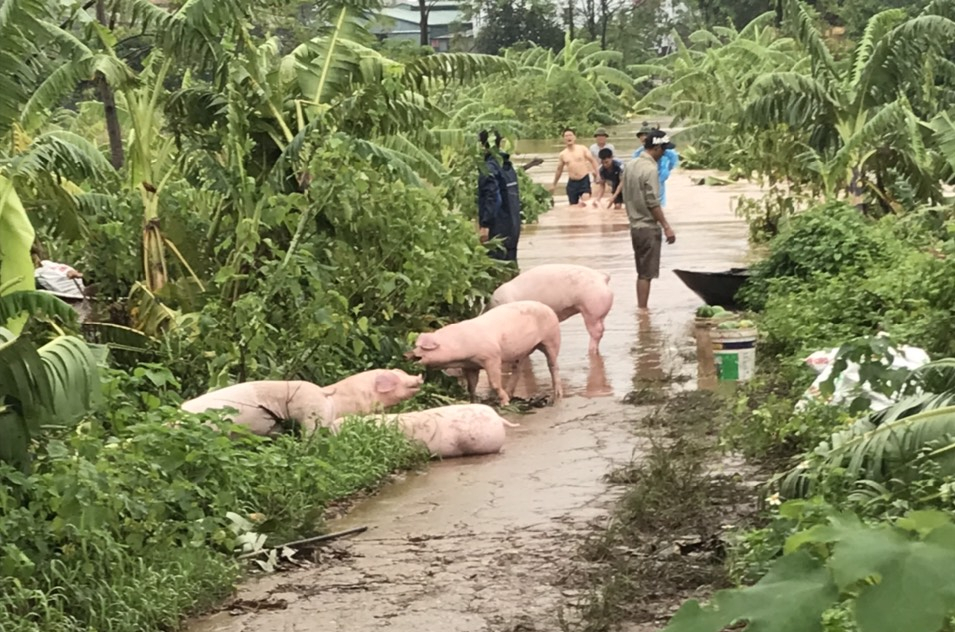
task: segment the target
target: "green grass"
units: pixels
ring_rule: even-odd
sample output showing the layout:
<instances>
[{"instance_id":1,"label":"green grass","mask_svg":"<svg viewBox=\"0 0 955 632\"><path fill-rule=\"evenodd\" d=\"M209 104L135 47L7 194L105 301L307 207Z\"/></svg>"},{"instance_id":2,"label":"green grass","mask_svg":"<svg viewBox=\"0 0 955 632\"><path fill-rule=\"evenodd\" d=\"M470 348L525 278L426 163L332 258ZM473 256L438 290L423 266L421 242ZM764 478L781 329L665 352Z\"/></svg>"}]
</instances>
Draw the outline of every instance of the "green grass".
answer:
<instances>
[{"instance_id":1,"label":"green grass","mask_svg":"<svg viewBox=\"0 0 955 632\"><path fill-rule=\"evenodd\" d=\"M225 514L262 514L255 530L269 535L266 546L321 532L323 510L330 502L376 486L395 470L413 467L427 457L395 428L360 422L347 424L335 437L323 431L307 441L284 435L272 441L249 436L232 440L192 421L175 428L162 422L176 411L162 408L146 414L145 420L112 437L89 429L53 440L40 450L33 474L27 477L7 467L0 467L0 626L4 632L138 632L174 628L186 614L207 608L230 593L242 571L234 557L236 537Z\"/></svg>"}]
</instances>

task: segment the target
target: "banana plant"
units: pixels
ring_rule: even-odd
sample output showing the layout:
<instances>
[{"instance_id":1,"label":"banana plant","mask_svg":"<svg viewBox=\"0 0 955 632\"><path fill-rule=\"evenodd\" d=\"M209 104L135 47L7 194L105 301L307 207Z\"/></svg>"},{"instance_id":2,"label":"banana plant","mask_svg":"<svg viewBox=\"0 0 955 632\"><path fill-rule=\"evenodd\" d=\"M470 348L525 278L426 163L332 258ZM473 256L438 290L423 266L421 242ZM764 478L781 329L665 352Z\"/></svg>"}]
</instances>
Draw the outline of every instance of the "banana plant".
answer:
<instances>
[{"instance_id":1,"label":"banana plant","mask_svg":"<svg viewBox=\"0 0 955 632\"><path fill-rule=\"evenodd\" d=\"M81 338L61 332L51 340L39 345L31 337L16 334L2 325L9 324L11 315L27 312L53 316L75 324L76 314L66 303L47 293L30 290L0 296L0 459L29 472L31 444L42 436L44 428L69 426L94 403L99 393L98 363L104 361L103 348L97 353Z\"/></svg>"},{"instance_id":2,"label":"banana plant","mask_svg":"<svg viewBox=\"0 0 955 632\"><path fill-rule=\"evenodd\" d=\"M41 437L45 426L67 426L73 423L92 406L99 388L97 360L89 346L80 338L73 336L60 336L40 346L28 338L15 336L8 330L0 328L0 459L26 471L30 468L30 443Z\"/></svg>"},{"instance_id":3,"label":"banana plant","mask_svg":"<svg viewBox=\"0 0 955 632\"><path fill-rule=\"evenodd\" d=\"M799 0L784 0L784 10L787 26L808 54L812 65L804 72L783 71L765 75L753 83L742 117L743 129L758 130L783 125L802 134L819 157L814 162L822 165L828 188L835 187L855 196L864 185L888 205L887 185L895 172L924 200L939 200L940 191L924 141L929 135L913 104L913 99L925 100L926 86L934 83L923 78L926 60L944 58L948 46L955 42L955 21L937 13L939 7L933 4L917 17L908 20L905 11L892 9L879 13L870 20L849 64L840 64L833 58L805 5Z\"/></svg>"},{"instance_id":4,"label":"banana plant","mask_svg":"<svg viewBox=\"0 0 955 632\"><path fill-rule=\"evenodd\" d=\"M0 300L5 295L14 292L34 289L35 285L33 260L30 254L35 235L34 230L12 182L0 174ZM6 326L14 333L19 333L26 321L26 315L6 319Z\"/></svg>"},{"instance_id":5,"label":"banana plant","mask_svg":"<svg viewBox=\"0 0 955 632\"><path fill-rule=\"evenodd\" d=\"M770 485L779 485L780 493L788 497L804 497L814 492L815 484L812 474L815 469L841 468L849 479L878 484L897 476L904 467L920 458L935 461L944 473L955 473L955 359L941 359L911 371L901 392L909 394L887 408L865 415L847 428L837 431L809 455L807 460L775 478Z\"/></svg>"},{"instance_id":6,"label":"banana plant","mask_svg":"<svg viewBox=\"0 0 955 632\"><path fill-rule=\"evenodd\" d=\"M756 18L741 30L717 27L694 32L684 39L673 32L677 50L655 63L641 64L628 67L632 74L641 77L638 81L652 80L657 83L635 106L635 113L646 115L664 111L674 116L673 125L685 126L681 134L696 138L695 144L706 149L712 160L722 167L736 166L748 173L750 165L773 182L778 172L774 163L789 165L791 152L777 153L776 140L784 140L784 146L792 147L793 138L780 139L776 131L743 134L739 126L753 84L761 75L778 72L782 68L798 73L807 72L809 57L793 38L786 37L773 27L774 13L768 13Z\"/></svg>"}]
</instances>

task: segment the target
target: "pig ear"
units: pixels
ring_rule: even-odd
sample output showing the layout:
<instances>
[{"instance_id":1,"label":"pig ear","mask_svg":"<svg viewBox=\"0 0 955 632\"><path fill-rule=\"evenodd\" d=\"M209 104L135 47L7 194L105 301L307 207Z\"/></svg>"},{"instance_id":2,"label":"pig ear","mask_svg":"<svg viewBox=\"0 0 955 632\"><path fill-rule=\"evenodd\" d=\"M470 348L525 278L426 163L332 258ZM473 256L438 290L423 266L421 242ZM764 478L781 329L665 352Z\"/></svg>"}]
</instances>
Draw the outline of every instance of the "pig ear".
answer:
<instances>
[{"instance_id":1,"label":"pig ear","mask_svg":"<svg viewBox=\"0 0 955 632\"><path fill-rule=\"evenodd\" d=\"M392 391L397 387L399 380L397 376L391 373L384 373L377 376L375 380L375 388L377 392L384 393Z\"/></svg>"},{"instance_id":2,"label":"pig ear","mask_svg":"<svg viewBox=\"0 0 955 632\"><path fill-rule=\"evenodd\" d=\"M416 344L422 349L430 351L438 348L439 345L433 336L420 336Z\"/></svg>"}]
</instances>

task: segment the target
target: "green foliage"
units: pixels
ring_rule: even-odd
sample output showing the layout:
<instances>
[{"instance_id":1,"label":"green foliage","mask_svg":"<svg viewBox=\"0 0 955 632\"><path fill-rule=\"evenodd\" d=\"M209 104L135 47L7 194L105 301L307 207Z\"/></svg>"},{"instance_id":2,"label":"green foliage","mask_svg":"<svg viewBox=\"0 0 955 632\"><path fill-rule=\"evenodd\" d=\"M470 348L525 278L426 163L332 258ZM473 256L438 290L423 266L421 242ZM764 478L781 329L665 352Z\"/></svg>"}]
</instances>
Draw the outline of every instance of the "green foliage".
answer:
<instances>
[{"instance_id":1,"label":"green foliage","mask_svg":"<svg viewBox=\"0 0 955 632\"><path fill-rule=\"evenodd\" d=\"M695 17L707 28L720 28L730 24L740 29L771 8L772 3L766 0L750 0L734 1L691 0L688 4Z\"/></svg>"},{"instance_id":2,"label":"green foliage","mask_svg":"<svg viewBox=\"0 0 955 632\"><path fill-rule=\"evenodd\" d=\"M885 415L870 415L856 421L853 425L833 434L829 440L821 443L804 463L781 476L779 480L780 490L788 497L806 496L820 486L830 484L827 478L835 471L842 482L851 486L863 481L868 485L890 481L911 481L922 477L926 468L930 469L936 477L955 477L955 465L950 454L954 408L951 404L952 393L948 392L944 398L936 396L931 403L913 406L913 402L900 403L900 407L905 407L901 417L887 419Z\"/></svg>"},{"instance_id":3,"label":"green foliage","mask_svg":"<svg viewBox=\"0 0 955 632\"><path fill-rule=\"evenodd\" d=\"M537 183L522 169L517 168L521 200L521 210L524 224L536 223L542 215L553 208L553 196L547 188Z\"/></svg>"},{"instance_id":4,"label":"green foliage","mask_svg":"<svg viewBox=\"0 0 955 632\"><path fill-rule=\"evenodd\" d=\"M853 516L834 514L827 524L817 525L790 537L785 545L786 554L772 565L768 573L752 587L716 592L711 606L702 607L693 599L683 605L664 630L671 632L718 632L736 621L745 621L747 630L777 629L797 632L822 630L823 613L843 602L849 602L853 620L862 632L889 632L902 629L932 632L942 629L955 604L951 586L955 579L955 528L949 515L938 512L913 512L891 525L866 526Z\"/></svg>"},{"instance_id":5,"label":"green foliage","mask_svg":"<svg viewBox=\"0 0 955 632\"><path fill-rule=\"evenodd\" d=\"M0 540L3 544L3 595L0 599L0 628L7 631L106 629L134 631L175 626L183 612L210 604L228 594L239 569L231 556L238 545L237 534L226 514L255 515L255 531L268 535L266 546L313 534L321 527L322 509L330 501L377 484L392 471L422 462L423 452L393 427L354 422L333 437L324 431L305 442L285 435L271 442L230 426L234 439L197 422L203 419L139 396L145 392L159 393L175 385L170 374L158 367L145 367L134 376L111 374L103 405L78 428L45 442L28 477L0 464ZM102 425L107 419L112 432L105 432Z\"/></svg>"},{"instance_id":6,"label":"green foliage","mask_svg":"<svg viewBox=\"0 0 955 632\"><path fill-rule=\"evenodd\" d=\"M830 346L836 346L861 335L873 335L882 330L903 343L923 347L931 354L945 356L955 353L952 343L954 322L947 307L955 297L955 286L951 279L952 259L935 256L922 245L936 238L924 228L886 218L874 224L840 203L830 203L798 215L771 244L768 257L753 267L753 275L740 294L753 307L762 309L760 328L766 338L760 344L770 354L784 358ZM951 246L947 240L938 246L946 252Z\"/></svg>"},{"instance_id":7,"label":"green foliage","mask_svg":"<svg viewBox=\"0 0 955 632\"><path fill-rule=\"evenodd\" d=\"M696 160L715 166L739 168L773 184L786 181L789 195L820 194L832 197L843 191L854 197L868 215L904 210L909 203L934 202L940 200L938 141L927 124L949 101L951 74L946 54L955 38L955 27L943 4L929 3L920 15L911 18L902 9L889 9L872 16L850 59L836 59L809 6L798 0L782 0L778 5L783 21L779 31L772 25L772 12L755 18L741 30L719 27L695 32L661 63L634 69L665 82L645 95L637 110L665 110L690 123L693 136L701 141Z\"/></svg>"},{"instance_id":8,"label":"green foliage","mask_svg":"<svg viewBox=\"0 0 955 632\"><path fill-rule=\"evenodd\" d=\"M758 381L748 387L738 400L732 418L721 431L721 439L726 446L753 460L776 459L790 456L810 449L829 436L836 429L844 426L851 419L844 410L819 403L809 405L805 410L794 412L793 408L799 392L797 384L787 385L794 392L783 394L767 394L765 382ZM808 376L801 376L800 382L808 386Z\"/></svg>"},{"instance_id":9,"label":"green foliage","mask_svg":"<svg viewBox=\"0 0 955 632\"><path fill-rule=\"evenodd\" d=\"M50 317L55 317L69 324L75 324L77 314L70 306L61 299L49 293L30 289L32 290L18 291L0 296L0 327L22 314L29 316L42 315Z\"/></svg>"},{"instance_id":10,"label":"green foliage","mask_svg":"<svg viewBox=\"0 0 955 632\"><path fill-rule=\"evenodd\" d=\"M891 8L903 9L912 18L919 13L929 4L929 0L918 0L914 2L910 0L845 0L833 4L830 9L845 26L847 37L856 39L863 35L867 25L872 18L879 13Z\"/></svg>"},{"instance_id":11,"label":"green foliage","mask_svg":"<svg viewBox=\"0 0 955 632\"><path fill-rule=\"evenodd\" d=\"M752 267L752 274L742 294L750 306L756 309L765 307L770 285L810 281L817 275L834 275L845 272L858 273L883 263L898 252L897 244L892 243L891 235L877 229L855 209L841 202L828 202L820 205L795 217L770 244L770 254Z\"/></svg>"},{"instance_id":12,"label":"green foliage","mask_svg":"<svg viewBox=\"0 0 955 632\"><path fill-rule=\"evenodd\" d=\"M34 236L34 230L12 182L0 173L0 254L0 296L13 292L34 289L33 265L30 252ZM0 325L8 327L15 333L19 332L25 321L25 316L21 316L13 322L9 313L0 319Z\"/></svg>"},{"instance_id":13,"label":"green foliage","mask_svg":"<svg viewBox=\"0 0 955 632\"><path fill-rule=\"evenodd\" d=\"M386 57L400 63L406 64L415 61L419 58L435 54L434 49L430 46L422 46L415 42L408 40L404 40L392 38L387 38L379 42L377 49Z\"/></svg>"},{"instance_id":14,"label":"green foliage","mask_svg":"<svg viewBox=\"0 0 955 632\"><path fill-rule=\"evenodd\" d=\"M564 39L563 30L554 17L554 5L540 0L473 0L472 13L480 13L483 25L475 39L474 46L477 51L484 53L497 54L504 50L520 44L528 44L556 51L560 49Z\"/></svg>"},{"instance_id":15,"label":"green foliage","mask_svg":"<svg viewBox=\"0 0 955 632\"><path fill-rule=\"evenodd\" d=\"M938 182L952 180L951 76L947 55L954 33L949 2L923 3L917 18L912 7L879 11L862 3L841 3L837 9L816 3L821 13L874 9L850 54L821 34L817 15L801 2L786 0L780 33L757 21L740 34L727 29L696 33L663 65L645 70L669 82L646 98L644 105L671 103L678 114L693 123L700 159L747 174L754 171L772 186L771 195L742 206L754 237L776 233L743 292L749 306L759 311L761 375L747 387L721 437L725 445L754 459L789 457L763 493L769 522L763 527L738 534L730 555L730 571L739 582L751 582L770 571L755 587L717 594L715 609L687 603L670 624L673 630L717 630L737 620L749 629L832 630L946 629L955 603L945 589L953 529L946 516L953 511L952 404L950 360L910 374L884 367L891 341L923 348L934 357L952 357L954 283L949 208L923 206L939 199ZM900 401L884 410L868 414L866 397L851 398L844 407L815 404L795 412L792 408L814 375L800 361L808 352L839 347L834 375L851 360L860 366L860 377L877 391ZM779 506L781 498L810 498ZM865 527L851 513L874 523ZM917 513L938 508L946 514ZM833 505L841 512L830 520Z\"/></svg>"},{"instance_id":16,"label":"green foliage","mask_svg":"<svg viewBox=\"0 0 955 632\"><path fill-rule=\"evenodd\" d=\"M591 126L615 124L623 119L628 101L634 97L633 79L619 68L622 58L619 52L600 50L599 43L567 39L561 52L556 52L540 47L507 50L504 56L518 68L515 75L498 77L482 83L471 91L458 97L458 104L476 100L493 110L499 110L517 121L523 136L531 138L554 138L567 126L576 128L583 136Z\"/></svg>"},{"instance_id":17,"label":"green foliage","mask_svg":"<svg viewBox=\"0 0 955 632\"><path fill-rule=\"evenodd\" d=\"M326 384L353 372L391 363L405 351L408 334L475 314L481 298L495 288L502 272L478 245L475 229L463 214L448 211L437 191L408 186L399 181L381 178L381 172L359 156L355 149L335 140L316 150L312 167L316 172L328 163L348 166L312 180L307 194L317 203L304 209L297 200L262 217L254 253L234 271L220 270L216 284L226 288L240 274L246 292L208 303L185 325L167 336L168 364L181 380L186 397L242 379L278 379L296 376ZM302 247L293 252L279 245L291 232L301 229ZM226 253L235 246L230 238L218 246Z\"/></svg>"},{"instance_id":18,"label":"green foliage","mask_svg":"<svg viewBox=\"0 0 955 632\"><path fill-rule=\"evenodd\" d=\"M614 11L605 25L606 48L622 53L622 63L624 67L634 64L645 63L658 57L658 46L673 30L685 25L685 16L679 13L675 15L669 11L666 3L661 0L645 0L637 3L624 3L610 8Z\"/></svg>"},{"instance_id":19,"label":"green foliage","mask_svg":"<svg viewBox=\"0 0 955 632\"><path fill-rule=\"evenodd\" d=\"M82 339L72 336L59 336L41 346L36 345L26 334L14 337L8 330L0 328L0 436L4 437L0 445L0 460L28 472L30 468L30 444L41 439L43 426L69 426L88 410L97 393L99 377L96 360L91 350Z\"/></svg>"}]
</instances>

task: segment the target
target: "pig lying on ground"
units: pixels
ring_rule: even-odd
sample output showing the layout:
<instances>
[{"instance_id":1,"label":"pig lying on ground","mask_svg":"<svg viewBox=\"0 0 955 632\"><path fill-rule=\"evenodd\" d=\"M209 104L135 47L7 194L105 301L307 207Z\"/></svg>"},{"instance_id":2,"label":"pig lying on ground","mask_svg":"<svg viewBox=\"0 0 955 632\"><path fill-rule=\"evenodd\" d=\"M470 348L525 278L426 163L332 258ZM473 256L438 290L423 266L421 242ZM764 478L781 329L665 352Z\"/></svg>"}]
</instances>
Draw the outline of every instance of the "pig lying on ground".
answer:
<instances>
[{"instance_id":1,"label":"pig lying on ground","mask_svg":"<svg viewBox=\"0 0 955 632\"><path fill-rule=\"evenodd\" d=\"M282 420L293 420L301 426L305 434L311 434L317 426L327 425L337 417L333 398L321 387L306 381L251 381L215 390L181 404L181 410L196 413L226 408L235 408L239 411L228 416L232 422L247 428L256 435L269 436L282 433Z\"/></svg>"},{"instance_id":2,"label":"pig lying on ground","mask_svg":"<svg viewBox=\"0 0 955 632\"><path fill-rule=\"evenodd\" d=\"M581 314L590 337L589 354L598 354L599 344L604 332L604 320L613 306L614 295L609 285L610 275L584 266L568 264L545 264L525 271L510 281L501 285L493 294L488 309L521 300L536 300L552 308L561 322L577 314Z\"/></svg>"},{"instance_id":3,"label":"pig lying on ground","mask_svg":"<svg viewBox=\"0 0 955 632\"><path fill-rule=\"evenodd\" d=\"M420 334L412 351L405 357L416 358L423 366L444 369L462 368L473 403L480 370L486 370L490 384L499 396L501 405L507 405L518 378L515 366L537 349L545 354L551 375L554 394L552 404L562 397L557 358L560 346L560 326L556 315L550 307L537 301L519 301L499 306L475 318L446 326L434 332ZM502 364L510 365L511 373L507 390L502 386Z\"/></svg>"},{"instance_id":4,"label":"pig lying on ground","mask_svg":"<svg viewBox=\"0 0 955 632\"><path fill-rule=\"evenodd\" d=\"M374 369L351 376L323 389L333 401L335 411L338 416L345 416L355 414L368 414L377 412L411 398L419 391L424 381L423 376L412 376L400 369Z\"/></svg>"},{"instance_id":5,"label":"pig lying on ground","mask_svg":"<svg viewBox=\"0 0 955 632\"><path fill-rule=\"evenodd\" d=\"M505 442L505 427L518 427L503 418L491 407L480 404L460 404L401 414L397 416L382 417L381 423L396 423L409 439L423 443L432 455L443 458L498 453ZM345 420L341 418L334 422L332 431L337 431Z\"/></svg>"}]
</instances>

